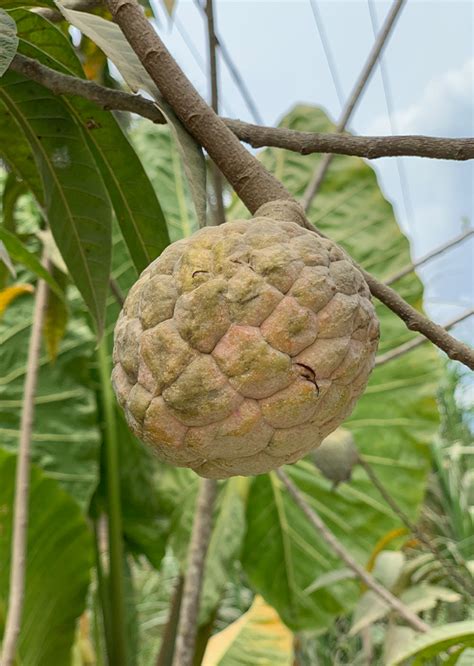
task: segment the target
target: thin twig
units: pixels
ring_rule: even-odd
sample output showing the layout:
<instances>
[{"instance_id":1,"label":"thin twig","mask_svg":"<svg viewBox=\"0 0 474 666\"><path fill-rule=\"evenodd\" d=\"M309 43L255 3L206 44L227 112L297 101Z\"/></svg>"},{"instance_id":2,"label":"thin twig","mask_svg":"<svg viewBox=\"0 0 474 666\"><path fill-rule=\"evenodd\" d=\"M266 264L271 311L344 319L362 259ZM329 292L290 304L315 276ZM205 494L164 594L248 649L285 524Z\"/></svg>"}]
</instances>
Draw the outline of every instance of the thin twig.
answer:
<instances>
[{"instance_id":1,"label":"thin twig","mask_svg":"<svg viewBox=\"0 0 474 666\"><path fill-rule=\"evenodd\" d=\"M378 61L382 83L389 120L391 135L397 135L396 123L393 108L393 100L389 78L383 55L381 54ZM413 209L406 172L405 163L397 159L395 162L399 178L404 208L408 224L412 225L414 218ZM374 39L376 39L379 28L374 4L372 0L368 0L368 7L371 20L373 35Z\"/></svg>"},{"instance_id":2,"label":"thin twig","mask_svg":"<svg viewBox=\"0 0 474 666\"><path fill-rule=\"evenodd\" d=\"M402 269L388 278L383 282L387 285L390 285L397 281L434 258L442 254L448 250L454 247L473 235L474 235L474 229L469 229L448 242L440 246L416 261L406 266Z\"/></svg>"},{"instance_id":3,"label":"thin twig","mask_svg":"<svg viewBox=\"0 0 474 666\"><path fill-rule=\"evenodd\" d=\"M331 76L339 103L342 109L344 102L344 97L341 83L339 78L335 61L332 52L329 40L326 34L321 14L320 14L318 5L316 0L310 0L310 4L317 30L319 34Z\"/></svg>"},{"instance_id":4,"label":"thin twig","mask_svg":"<svg viewBox=\"0 0 474 666\"><path fill-rule=\"evenodd\" d=\"M2 666L11 666L16 662L18 638L20 633L25 590L25 584L27 553L27 537L30 470L30 449L35 407L35 397L38 375L41 346L41 338L48 291L46 282L40 280L37 284L32 326L29 343L20 428L20 437L17 457L16 470L10 569L10 585L1 661ZM49 270L49 263L44 259L44 267Z\"/></svg>"},{"instance_id":5,"label":"thin twig","mask_svg":"<svg viewBox=\"0 0 474 666\"><path fill-rule=\"evenodd\" d=\"M444 569L447 575L461 594L466 595L474 595L474 589L468 580L460 576L455 568L449 560L447 560L437 547L425 533L414 523L410 519L386 489L375 473L372 467L360 454L358 457L358 463L364 470L372 483L385 501L390 507L394 513L417 539L429 549Z\"/></svg>"},{"instance_id":6,"label":"thin twig","mask_svg":"<svg viewBox=\"0 0 474 666\"><path fill-rule=\"evenodd\" d=\"M419 332L447 354L449 358L460 362L474 370L474 351L471 347L450 335L445 328L437 324L411 306L395 291L390 287L382 283L358 266L364 276L372 294L382 302L403 320L408 329ZM424 343L421 338L419 344Z\"/></svg>"},{"instance_id":7,"label":"thin twig","mask_svg":"<svg viewBox=\"0 0 474 666\"><path fill-rule=\"evenodd\" d=\"M444 138L414 135L388 136L354 136L342 134L303 132L280 127L276 128L252 124L230 118L221 118L239 139L255 148L266 147L276 147L306 155L314 153L333 153L375 159L382 157L407 156L462 161L474 159L474 138ZM148 119L157 124L165 124L166 120L153 102L140 95L132 94L102 86L96 83L61 73L22 54L17 54L10 66L12 70L22 74L47 88L56 94L77 95L85 98L106 110L118 110L133 113Z\"/></svg>"},{"instance_id":8,"label":"thin twig","mask_svg":"<svg viewBox=\"0 0 474 666\"><path fill-rule=\"evenodd\" d=\"M125 301L125 297L118 283L114 278L109 278L109 287L118 305L122 308Z\"/></svg>"},{"instance_id":9,"label":"thin twig","mask_svg":"<svg viewBox=\"0 0 474 666\"><path fill-rule=\"evenodd\" d=\"M350 569L379 597L394 611L398 613L414 630L421 632L429 631L430 627L388 590L384 587L367 571L361 566L357 562L320 518L313 508L308 505L302 494L281 468L276 470L276 474L285 486L295 502L303 512L313 526L324 540Z\"/></svg>"},{"instance_id":10,"label":"thin twig","mask_svg":"<svg viewBox=\"0 0 474 666\"><path fill-rule=\"evenodd\" d=\"M188 554L188 558L178 628L173 666L192 666L193 662L200 599L203 582L204 564L212 529L213 508L217 492L217 482L212 479L203 479L200 483L200 488L197 500L196 509Z\"/></svg>"},{"instance_id":11,"label":"thin twig","mask_svg":"<svg viewBox=\"0 0 474 666\"><path fill-rule=\"evenodd\" d=\"M423 336L418 336L413 339L383 354L378 355L375 360L375 366L380 366L386 363L402 356L423 344L427 342L427 338ZM457 324L474 315L474 309L466 312L449 321L444 327L445 330L449 330Z\"/></svg>"},{"instance_id":12,"label":"thin twig","mask_svg":"<svg viewBox=\"0 0 474 666\"><path fill-rule=\"evenodd\" d=\"M216 53L217 42L214 21L214 11L213 0L206 0L206 5L205 12L207 19L208 47L209 47L209 74L211 90L211 108L218 114L219 108L217 60ZM212 161L211 169L215 199L215 222L217 225L225 223L226 219L223 197L223 180L221 172L218 166Z\"/></svg>"},{"instance_id":13,"label":"thin twig","mask_svg":"<svg viewBox=\"0 0 474 666\"><path fill-rule=\"evenodd\" d=\"M184 577L180 574L175 586L170 604L169 613L166 625L162 633L160 649L155 666L172 666L173 657L176 641L176 636L182 599L184 583Z\"/></svg>"},{"instance_id":14,"label":"thin twig","mask_svg":"<svg viewBox=\"0 0 474 666\"><path fill-rule=\"evenodd\" d=\"M236 86L240 92L250 112L256 123L261 124L263 123L261 116L246 84L239 72L226 46L221 37L215 33L216 44L218 47L222 57ZM196 4L202 12L206 13L206 10L200 0L195 0Z\"/></svg>"},{"instance_id":15,"label":"thin twig","mask_svg":"<svg viewBox=\"0 0 474 666\"><path fill-rule=\"evenodd\" d=\"M369 55L366 63L347 102L345 107L335 129L336 133L340 133L344 130L361 95L374 70L376 62L386 43L398 16L406 0L395 0ZM332 159L332 155L326 154L322 159L302 198L302 205L305 211L307 211L323 180Z\"/></svg>"}]
</instances>

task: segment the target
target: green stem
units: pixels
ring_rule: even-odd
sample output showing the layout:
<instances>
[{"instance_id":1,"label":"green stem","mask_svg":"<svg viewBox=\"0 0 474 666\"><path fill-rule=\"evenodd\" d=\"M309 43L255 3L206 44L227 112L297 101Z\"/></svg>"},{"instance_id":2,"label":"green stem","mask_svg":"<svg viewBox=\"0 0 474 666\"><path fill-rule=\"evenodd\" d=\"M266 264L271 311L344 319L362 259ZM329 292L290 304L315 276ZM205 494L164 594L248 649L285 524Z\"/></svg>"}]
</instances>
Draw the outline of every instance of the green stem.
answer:
<instances>
[{"instance_id":1,"label":"green stem","mask_svg":"<svg viewBox=\"0 0 474 666\"><path fill-rule=\"evenodd\" d=\"M93 523L94 527L94 539L96 563L97 587L94 604L96 609L95 616L95 643L96 653L100 659L98 666L104 666L104 659L106 654L111 660L112 656L111 640L110 617L110 601L108 593L108 580L103 570L101 546L99 518L96 518ZM99 627L98 614L100 613L102 622Z\"/></svg>"},{"instance_id":2,"label":"green stem","mask_svg":"<svg viewBox=\"0 0 474 666\"><path fill-rule=\"evenodd\" d=\"M103 405L103 411L105 435L105 451L108 527L110 609L111 645L110 666L127 666L127 654L123 567L124 557L122 535L122 524L117 429L113 394L110 379L110 365L105 335L99 345L97 353Z\"/></svg>"}]
</instances>

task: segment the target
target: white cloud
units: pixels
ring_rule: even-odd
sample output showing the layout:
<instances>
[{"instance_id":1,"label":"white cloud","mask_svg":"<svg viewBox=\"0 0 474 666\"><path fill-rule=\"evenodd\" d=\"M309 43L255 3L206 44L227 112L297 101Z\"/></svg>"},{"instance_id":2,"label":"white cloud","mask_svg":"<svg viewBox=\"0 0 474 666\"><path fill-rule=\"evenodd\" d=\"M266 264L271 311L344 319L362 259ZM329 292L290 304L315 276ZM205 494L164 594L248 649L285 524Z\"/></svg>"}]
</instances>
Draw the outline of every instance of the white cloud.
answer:
<instances>
[{"instance_id":1,"label":"white cloud","mask_svg":"<svg viewBox=\"0 0 474 666\"><path fill-rule=\"evenodd\" d=\"M470 58L459 68L450 70L431 80L421 93L419 98L406 108L395 111L393 117L396 133L411 134L419 133L432 134L444 134L464 136L472 134L474 130L474 58ZM390 127L388 118L386 114L375 118L367 129L367 134L390 134Z\"/></svg>"}]
</instances>

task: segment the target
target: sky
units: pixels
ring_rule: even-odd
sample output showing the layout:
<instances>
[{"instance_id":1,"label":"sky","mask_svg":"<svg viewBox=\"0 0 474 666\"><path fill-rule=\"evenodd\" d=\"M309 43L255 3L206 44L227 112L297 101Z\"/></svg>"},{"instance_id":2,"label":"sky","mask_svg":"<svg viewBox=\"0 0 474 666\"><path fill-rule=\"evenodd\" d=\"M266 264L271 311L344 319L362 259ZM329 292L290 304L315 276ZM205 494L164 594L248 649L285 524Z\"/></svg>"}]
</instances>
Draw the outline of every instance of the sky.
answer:
<instances>
[{"instance_id":1,"label":"sky","mask_svg":"<svg viewBox=\"0 0 474 666\"><path fill-rule=\"evenodd\" d=\"M438 136L474 136L474 0L407 0L382 56L392 99L392 124L395 133L428 134ZM273 125L298 102L322 106L335 121L341 109L309 0L214 0L217 31L238 67L265 124ZM468 223L474 226L474 163L408 158L386 158L370 162L376 170L384 194L394 205L398 222L411 241L412 257L417 259L460 233ZM348 97L374 42L369 3L380 27L391 4L384 0L318 0L317 5L336 66L344 98ZM425 309L441 325L474 306L474 242L474 237L419 270L425 285ZM177 0L174 21L169 22L161 0L152 0L158 11L158 29L167 46L202 95L209 96L206 74L207 49L205 24L194 0ZM356 134L391 134L391 127L379 66L370 81L349 123L349 129ZM224 63L220 62L220 88L224 114L253 122L252 118ZM474 342L474 316L453 330L457 336ZM402 187L399 169L406 184Z\"/></svg>"}]
</instances>

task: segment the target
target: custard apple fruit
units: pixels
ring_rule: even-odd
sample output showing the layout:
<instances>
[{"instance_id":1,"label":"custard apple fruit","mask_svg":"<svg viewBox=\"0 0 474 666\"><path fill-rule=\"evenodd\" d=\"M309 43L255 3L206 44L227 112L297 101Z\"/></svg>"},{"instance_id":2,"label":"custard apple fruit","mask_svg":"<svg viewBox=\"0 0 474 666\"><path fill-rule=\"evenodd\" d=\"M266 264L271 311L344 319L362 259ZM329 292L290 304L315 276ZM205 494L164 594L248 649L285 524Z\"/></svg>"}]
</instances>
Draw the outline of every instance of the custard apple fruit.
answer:
<instances>
[{"instance_id":1,"label":"custard apple fruit","mask_svg":"<svg viewBox=\"0 0 474 666\"><path fill-rule=\"evenodd\" d=\"M350 413L364 388L373 365L380 330L364 277L341 248L291 221L257 217L201 229L189 238L175 242L145 269L129 292L115 328L113 385L131 430L169 464L193 468L199 475L210 478L261 474L301 458L321 443Z\"/></svg>"}]
</instances>

